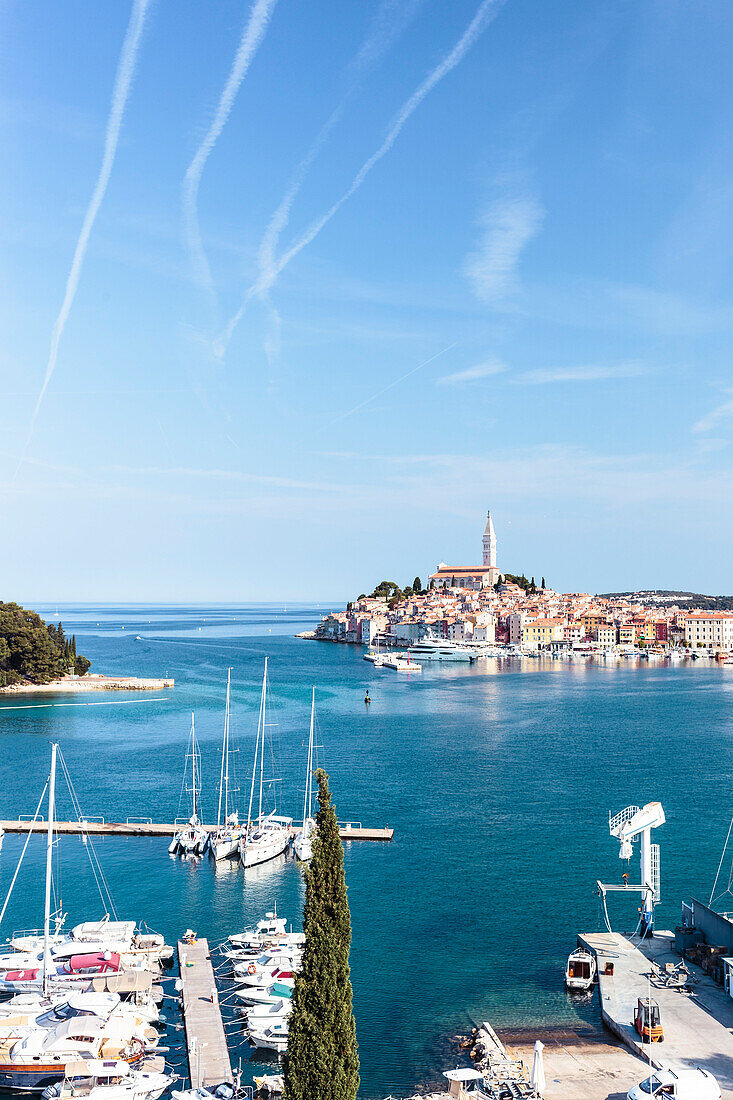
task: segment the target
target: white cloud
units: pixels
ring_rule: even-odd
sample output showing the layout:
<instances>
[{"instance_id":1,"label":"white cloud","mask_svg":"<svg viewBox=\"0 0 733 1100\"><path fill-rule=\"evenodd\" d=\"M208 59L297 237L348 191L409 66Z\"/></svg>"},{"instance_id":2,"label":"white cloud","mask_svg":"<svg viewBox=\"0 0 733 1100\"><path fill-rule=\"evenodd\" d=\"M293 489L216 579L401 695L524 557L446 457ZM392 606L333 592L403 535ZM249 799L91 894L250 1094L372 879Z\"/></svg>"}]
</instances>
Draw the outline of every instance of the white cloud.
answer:
<instances>
[{"instance_id":1,"label":"white cloud","mask_svg":"<svg viewBox=\"0 0 733 1100\"><path fill-rule=\"evenodd\" d=\"M481 363L469 368L447 375L441 377L437 379L438 384L459 384L472 382L506 372L508 368L501 362L497 360L493 360L487 362Z\"/></svg>"},{"instance_id":2,"label":"white cloud","mask_svg":"<svg viewBox=\"0 0 733 1100\"><path fill-rule=\"evenodd\" d=\"M498 300L516 288L517 278L516 272L523 249L539 230L544 212L539 202L527 194L497 199L480 218L479 223L481 231L478 247L467 258L464 271L477 297L483 301L490 302Z\"/></svg>"},{"instance_id":3,"label":"white cloud","mask_svg":"<svg viewBox=\"0 0 733 1100\"><path fill-rule=\"evenodd\" d=\"M723 422L729 420L733 420L733 389L730 388L724 391L728 395L729 399L722 403L701 419L693 426L693 431L703 433L709 432L717 427Z\"/></svg>"},{"instance_id":4,"label":"white cloud","mask_svg":"<svg viewBox=\"0 0 733 1100\"><path fill-rule=\"evenodd\" d=\"M612 366L597 365L556 368L542 368L532 370L516 375L512 381L518 384L539 384L563 382L585 382L639 377L650 372L641 364L629 363Z\"/></svg>"}]
</instances>

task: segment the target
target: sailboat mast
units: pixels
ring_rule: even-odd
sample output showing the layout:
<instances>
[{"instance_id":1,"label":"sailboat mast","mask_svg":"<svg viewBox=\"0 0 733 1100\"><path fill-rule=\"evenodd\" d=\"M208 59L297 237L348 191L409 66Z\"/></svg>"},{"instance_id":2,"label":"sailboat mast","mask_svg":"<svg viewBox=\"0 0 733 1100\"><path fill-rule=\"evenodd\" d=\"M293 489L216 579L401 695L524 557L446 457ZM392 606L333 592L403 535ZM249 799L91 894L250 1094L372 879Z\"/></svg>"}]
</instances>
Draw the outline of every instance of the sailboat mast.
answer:
<instances>
[{"instance_id":1,"label":"sailboat mast","mask_svg":"<svg viewBox=\"0 0 733 1100\"><path fill-rule=\"evenodd\" d=\"M194 713L192 711L191 738L192 770L192 792L193 814L193 818L197 819L197 799L196 776L196 745L195 736Z\"/></svg>"},{"instance_id":2,"label":"sailboat mast","mask_svg":"<svg viewBox=\"0 0 733 1100\"><path fill-rule=\"evenodd\" d=\"M264 748L265 736L266 714L267 664L268 666L268 658L266 655L263 682L263 691L261 708L262 714L262 737L260 747L260 773L259 796L259 820L261 823L262 817L263 787L264 765Z\"/></svg>"},{"instance_id":3,"label":"sailboat mast","mask_svg":"<svg viewBox=\"0 0 733 1100\"><path fill-rule=\"evenodd\" d=\"M57 744L52 742L51 769L49 783L48 827L47 834L46 871L44 917L44 946L42 976L44 995L47 991L48 979L49 944L50 932L50 911L52 868L54 818L55 810L55 787Z\"/></svg>"},{"instance_id":4,"label":"sailboat mast","mask_svg":"<svg viewBox=\"0 0 733 1100\"><path fill-rule=\"evenodd\" d=\"M229 738L230 716L230 694L231 668L228 668L226 704L225 711L225 740L226 744L225 767L225 786L224 809L224 823L225 825L229 814L228 808L229 802Z\"/></svg>"},{"instance_id":5,"label":"sailboat mast","mask_svg":"<svg viewBox=\"0 0 733 1100\"><path fill-rule=\"evenodd\" d=\"M266 663L265 665L265 676L263 679L263 684L258 719L257 736L255 748L249 804L248 811L248 830L252 819L252 811L259 753L260 743L260 737L263 732L263 707L265 695L266 681Z\"/></svg>"},{"instance_id":6,"label":"sailboat mast","mask_svg":"<svg viewBox=\"0 0 733 1100\"><path fill-rule=\"evenodd\" d=\"M306 781L306 788L304 800L303 823L304 830L306 822L311 815L312 758L314 729L315 688L313 686L312 693L312 701L309 736Z\"/></svg>"}]
</instances>

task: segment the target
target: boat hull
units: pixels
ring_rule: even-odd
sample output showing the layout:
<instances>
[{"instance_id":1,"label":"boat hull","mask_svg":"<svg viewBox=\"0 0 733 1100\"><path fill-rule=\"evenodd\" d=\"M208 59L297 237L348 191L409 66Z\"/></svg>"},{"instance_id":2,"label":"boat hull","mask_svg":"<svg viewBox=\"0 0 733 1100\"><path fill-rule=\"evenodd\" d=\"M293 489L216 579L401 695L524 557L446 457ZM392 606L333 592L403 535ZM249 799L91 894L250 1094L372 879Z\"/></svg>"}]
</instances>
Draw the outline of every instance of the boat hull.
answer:
<instances>
[{"instance_id":1,"label":"boat hull","mask_svg":"<svg viewBox=\"0 0 733 1100\"><path fill-rule=\"evenodd\" d=\"M240 858L245 868L258 865L269 861L284 853L290 842L290 835L285 829L272 832L272 835L248 843L240 842Z\"/></svg>"}]
</instances>

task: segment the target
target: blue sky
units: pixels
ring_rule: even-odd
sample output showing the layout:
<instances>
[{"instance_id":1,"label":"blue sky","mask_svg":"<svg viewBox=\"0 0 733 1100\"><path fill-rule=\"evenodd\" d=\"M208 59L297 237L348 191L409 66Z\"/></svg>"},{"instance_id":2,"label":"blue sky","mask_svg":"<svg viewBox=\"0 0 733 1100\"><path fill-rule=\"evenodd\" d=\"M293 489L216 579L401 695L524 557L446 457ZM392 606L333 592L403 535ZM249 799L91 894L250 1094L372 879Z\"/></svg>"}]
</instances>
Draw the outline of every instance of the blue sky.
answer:
<instances>
[{"instance_id":1,"label":"blue sky","mask_svg":"<svg viewBox=\"0 0 733 1100\"><path fill-rule=\"evenodd\" d=\"M6 1L0 8L0 272L0 489L5 526L0 554L4 599L320 599L353 595L386 577L405 582L445 561L472 565L478 558L485 509L494 512L501 568L539 575L566 591L648 586L731 592L733 373L730 368L733 146L730 131L733 16L722 0L565 1L517 0L237 0L137 0L133 3Z\"/></svg>"}]
</instances>

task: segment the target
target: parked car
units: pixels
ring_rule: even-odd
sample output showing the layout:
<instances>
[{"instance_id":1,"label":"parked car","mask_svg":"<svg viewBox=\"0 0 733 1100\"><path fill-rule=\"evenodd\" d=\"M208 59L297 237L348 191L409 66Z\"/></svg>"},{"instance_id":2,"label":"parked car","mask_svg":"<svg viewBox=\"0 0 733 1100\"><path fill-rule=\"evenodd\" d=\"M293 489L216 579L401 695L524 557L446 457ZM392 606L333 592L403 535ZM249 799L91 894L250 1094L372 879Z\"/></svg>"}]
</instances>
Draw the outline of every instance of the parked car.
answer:
<instances>
[{"instance_id":1,"label":"parked car","mask_svg":"<svg viewBox=\"0 0 733 1100\"><path fill-rule=\"evenodd\" d=\"M647 1100L651 1097L665 1100L669 1097L675 1100L721 1100L721 1090L714 1076L708 1071L698 1068L685 1070L659 1069L628 1091L628 1100Z\"/></svg>"}]
</instances>

